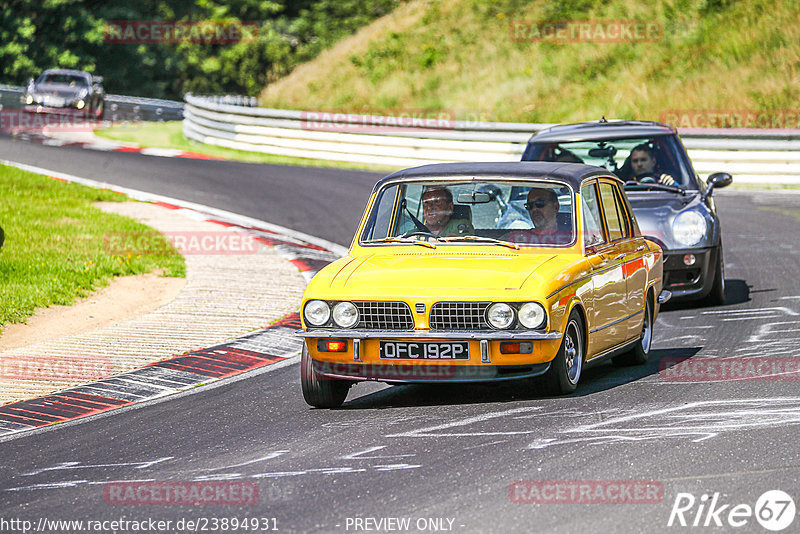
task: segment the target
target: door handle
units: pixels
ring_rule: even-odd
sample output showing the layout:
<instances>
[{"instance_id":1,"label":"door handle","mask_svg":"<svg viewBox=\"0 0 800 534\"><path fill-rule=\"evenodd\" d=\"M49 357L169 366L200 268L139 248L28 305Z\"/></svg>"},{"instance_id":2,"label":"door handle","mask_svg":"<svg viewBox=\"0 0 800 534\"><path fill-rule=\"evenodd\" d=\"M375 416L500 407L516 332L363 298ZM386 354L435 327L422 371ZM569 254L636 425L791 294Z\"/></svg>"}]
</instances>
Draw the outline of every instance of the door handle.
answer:
<instances>
[{"instance_id":1,"label":"door handle","mask_svg":"<svg viewBox=\"0 0 800 534\"><path fill-rule=\"evenodd\" d=\"M614 261L622 259L626 256L624 255L626 254L623 253L619 254L613 258Z\"/></svg>"},{"instance_id":2,"label":"door handle","mask_svg":"<svg viewBox=\"0 0 800 534\"><path fill-rule=\"evenodd\" d=\"M635 249L636 252L643 251L648 249L648 247L646 244L642 244L644 245L641 245Z\"/></svg>"}]
</instances>

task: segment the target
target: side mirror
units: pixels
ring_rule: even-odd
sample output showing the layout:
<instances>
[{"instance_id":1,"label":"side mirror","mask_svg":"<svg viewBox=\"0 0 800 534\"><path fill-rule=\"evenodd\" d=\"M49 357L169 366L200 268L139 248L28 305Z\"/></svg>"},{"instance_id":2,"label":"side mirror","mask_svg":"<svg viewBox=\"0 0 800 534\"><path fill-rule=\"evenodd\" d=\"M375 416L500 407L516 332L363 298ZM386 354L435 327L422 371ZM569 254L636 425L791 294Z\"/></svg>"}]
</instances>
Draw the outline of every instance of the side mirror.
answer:
<instances>
[{"instance_id":1,"label":"side mirror","mask_svg":"<svg viewBox=\"0 0 800 534\"><path fill-rule=\"evenodd\" d=\"M702 196L702 200L705 201L708 196L710 196L715 188L720 188L725 187L731 184L733 179L729 173L721 172L717 172L710 175L707 180L708 187L706 191Z\"/></svg>"}]
</instances>

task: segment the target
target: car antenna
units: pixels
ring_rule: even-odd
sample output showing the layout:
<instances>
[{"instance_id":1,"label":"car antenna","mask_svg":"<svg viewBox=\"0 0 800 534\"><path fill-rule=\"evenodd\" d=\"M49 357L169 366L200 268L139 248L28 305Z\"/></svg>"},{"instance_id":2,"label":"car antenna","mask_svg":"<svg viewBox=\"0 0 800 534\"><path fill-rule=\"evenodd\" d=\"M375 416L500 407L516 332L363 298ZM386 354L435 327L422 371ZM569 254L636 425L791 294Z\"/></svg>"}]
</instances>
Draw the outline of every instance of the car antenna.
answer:
<instances>
[{"instance_id":1,"label":"car antenna","mask_svg":"<svg viewBox=\"0 0 800 534\"><path fill-rule=\"evenodd\" d=\"M604 114L599 122L600 123L608 123L608 120L605 118Z\"/></svg>"}]
</instances>

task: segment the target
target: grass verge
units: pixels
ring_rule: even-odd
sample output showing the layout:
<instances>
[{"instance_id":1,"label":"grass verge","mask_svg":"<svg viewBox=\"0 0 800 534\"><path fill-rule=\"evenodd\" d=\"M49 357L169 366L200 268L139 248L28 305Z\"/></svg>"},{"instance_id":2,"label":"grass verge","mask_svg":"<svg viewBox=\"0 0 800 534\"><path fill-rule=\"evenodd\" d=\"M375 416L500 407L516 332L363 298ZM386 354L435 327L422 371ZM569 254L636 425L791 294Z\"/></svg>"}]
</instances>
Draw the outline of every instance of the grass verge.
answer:
<instances>
[{"instance_id":1,"label":"grass verge","mask_svg":"<svg viewBox=\"0 0 800 534\"><path fill-rule=\"evenodd\" d=\"M117 141L133 143L143 147L168 148L187 151L241 162L304 166L344 168L361 170L382 171L388 172L396 169L389 167L373 165L274 155L255 152L243 151L203 144L185 137L182 131L182 121L167 121L165 122L146 122L115 125L94 131L96 135Z\"/></svg>"},{"instance_id":2,"label":"grass verge","mask_svg":"<svg viewBox=\"0 0 800 534\"><path fill-rule=\"evenodd\" d=\"M22 322L38 309L56 304L67 305L105 285L114 277L144 273L159 269L167 276L185 277L185 261L177 251L164 247L164 239L142 239L141 254L114 255L107 245L107 237L117 235L154 235L153 229L130 218L103 212L92 205L97 201L125 201L127 197L110 191L63 183L50 178L0 164L0 224L5 232L5 242L0 252L0 328L7 323Z\"/></svg>"}]
</instances>

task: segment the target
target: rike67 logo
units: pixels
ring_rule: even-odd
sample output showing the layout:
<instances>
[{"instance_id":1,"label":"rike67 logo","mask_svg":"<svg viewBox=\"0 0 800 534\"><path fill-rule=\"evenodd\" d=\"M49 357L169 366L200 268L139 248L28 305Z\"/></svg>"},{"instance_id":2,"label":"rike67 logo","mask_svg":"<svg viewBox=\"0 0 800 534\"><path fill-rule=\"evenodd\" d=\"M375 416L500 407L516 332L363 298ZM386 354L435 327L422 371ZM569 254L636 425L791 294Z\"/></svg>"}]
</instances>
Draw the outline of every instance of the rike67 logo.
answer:
<instances>
[{"instance_id":1,"label":"rike67 logo","mask_svg":"<svg viewBox=\"0 0 800 534\"><path fill-rule=\"evenodd\" d=\"M704 494L698 499L690 493L677 493L667 524L668 527L703 527L708 528L723 527L738 528L750 525L748 532L752 530L753 517L763 528L774 532L783 531L793 523L796 513L796 507L794 501L790 495L780 490L770 490L762 494L756 501L754 506L745 503L735 504L725 502L720 493Z\"/></svg>"}]
</instances>

